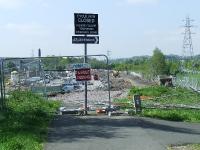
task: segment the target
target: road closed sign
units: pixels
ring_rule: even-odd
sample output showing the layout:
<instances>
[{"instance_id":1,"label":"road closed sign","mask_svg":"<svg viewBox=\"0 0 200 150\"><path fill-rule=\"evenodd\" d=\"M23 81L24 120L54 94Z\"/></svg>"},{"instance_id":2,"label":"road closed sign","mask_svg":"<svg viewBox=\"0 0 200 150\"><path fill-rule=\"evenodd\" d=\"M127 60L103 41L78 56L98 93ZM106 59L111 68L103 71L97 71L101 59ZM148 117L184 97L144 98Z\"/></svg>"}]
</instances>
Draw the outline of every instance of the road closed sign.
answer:
<instances>
[{"instance_id":1,"label":"road closed sign","mask_svg":"<svg viewBox=\"0 0 200 150\"><path fill-rule=\"evenodd\" d=\"M75 13L74 16L75 32L75 34L81 35L79 34L86 35L98 35L98 14L91 14L79 13Z\"/></svg>"},{"instance_id":2,"label":"road closed sign","mask_svg":"<svg viewBox=\"0 0 200 150\"><path fill-rule=\"evenodd\" d=\"M76 81L87 81L91 80L91 72L89 68L84 68L82 69L76 69L75 72L76 77Z\"/></svg>"}]
</instances>

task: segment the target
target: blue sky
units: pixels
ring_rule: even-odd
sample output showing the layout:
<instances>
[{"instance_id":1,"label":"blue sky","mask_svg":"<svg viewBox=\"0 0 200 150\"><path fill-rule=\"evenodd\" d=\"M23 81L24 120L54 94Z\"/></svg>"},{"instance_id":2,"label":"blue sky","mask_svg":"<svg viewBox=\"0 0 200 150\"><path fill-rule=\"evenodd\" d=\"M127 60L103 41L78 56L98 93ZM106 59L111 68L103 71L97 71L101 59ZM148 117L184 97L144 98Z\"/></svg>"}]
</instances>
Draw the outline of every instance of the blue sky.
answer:
<instances>
[{"instance_id":1,"label":"blue sky","mask_svg":"<svg viewBox=\"0 0 200 150\"><path fill-rule=\"evenodd\" d=\"M37 54L37 49L41 47L43 56L52 55L82 55L84 50L84 46L72 44L71 38L74 34L74 13L95 13L99 14L99 27L100 45L88 45L88 54L106 54L108 50L111 51L111 57L114 58L129 57L143 55L152 55L152 51L156 47L160 48L164 54L182 54L183 29L181 27L184 23L181 21L188 15L193 19L195 19L194 25L198 26L192 30L197 33L193 37L194 54L200 54L200 13L199 8L200 4L200 0L0 0L0 57L25 57L30 56L34 53L35 57Z\"/></svg>"}]
</instances>

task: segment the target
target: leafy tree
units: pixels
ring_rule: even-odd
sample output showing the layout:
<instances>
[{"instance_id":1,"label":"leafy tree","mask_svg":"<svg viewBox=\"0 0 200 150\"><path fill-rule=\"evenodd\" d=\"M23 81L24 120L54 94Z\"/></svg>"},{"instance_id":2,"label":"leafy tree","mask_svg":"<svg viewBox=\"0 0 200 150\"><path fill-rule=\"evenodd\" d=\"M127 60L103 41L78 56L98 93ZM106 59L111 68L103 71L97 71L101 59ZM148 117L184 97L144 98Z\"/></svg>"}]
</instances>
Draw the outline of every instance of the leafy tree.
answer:
<instances>
[{"instance_id":1,"label":"leafy tree","mask_svg":"<svg viewBox=\"0 0 200 150\"><path fill-rule=\"evenodd\" d=\"M180 62L178 61L171 61L169 62L168 63L169 72L171 75L175 75L179 73L180 71Z\"/></svg>"},{"instance_id":2,"label":"leafy tree","mask_svg":"<svg viewBox=\"0 0 200 150\"><path fill-rule=\"evenodd\" d=\"M79 62L80 59L72 58L55 57L53 57L53 56L51 57L47 57L42 59L42 63L44 67L44 69L53 70L62 70L66 69L68 64L75 62Z\"/></svg>"},{"instance_id":3,"label":"leafy tree","mask_svg":"<svg viewBox=\"0 0 200 150\"><path fill-rule=\"evenodd\" d=\"M89 64L91 64L91 67L95 69L106 69L107 67L107 65L105 61L98 60L95 58L89 58L88 61Z\"/></svg>"},{"instance_id":4,"label":"leafy tree","mask_svg":"<svg viewBox=\"0 0 200 150\"><path fill-rule=\"evenodd\" d=\"M169 73L169 69L166 63L165 57L163 53L162 53L160 49L156 48L155 49L153 52L153 55L150 62L151 67L151 71L153 75L162 75L167 74Z\"/></svg>"},{"instance_id":5,"label":"leafy tree","mask_svg":"<svg viewBox=\"0 0 200 150\"><path fill-rule=\"evenodd\" d=\"M10 61L7 63L7 68L11 69L9 70L12 71L17 70L16 64Z\"/></svg>"}]
</instances>

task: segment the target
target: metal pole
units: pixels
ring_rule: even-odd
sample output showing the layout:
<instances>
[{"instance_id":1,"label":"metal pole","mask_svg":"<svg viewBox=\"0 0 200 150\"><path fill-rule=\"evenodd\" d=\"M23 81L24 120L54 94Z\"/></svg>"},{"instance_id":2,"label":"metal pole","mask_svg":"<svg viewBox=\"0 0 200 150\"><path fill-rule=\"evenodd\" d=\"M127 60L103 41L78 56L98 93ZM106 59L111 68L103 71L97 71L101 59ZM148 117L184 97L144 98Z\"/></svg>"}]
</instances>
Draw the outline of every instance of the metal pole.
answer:
<instances>
[{"instance_id":1,"label":"metal pole","mask_svg":"<svg viewBox=\"0 0 200 150\"><path fill-rule=\"evenodd\" d=\"M108 84L108 88L109 102L109 110L108 114L110 112L111 104L111 100L110 87L110 77L109 72L110 74L109 61L108 56L104 55L106 57L107 65L107 74Z\"/></svg>"},{"instance_id":2,"label":"metal pole","mask_svg":"<svg viewBox=\"0 0 200 150\"><path fill-rule=\"evenodd\" d=\"M2 61L2 78L3 92L3 105L6 109L6 101L5 103L6 99L5 94L6 96L5 90L6 86L5 88L5 80L4 67L4 58Z\"/></svg>"},{"instance_id":3,"label":"metal pole","mask_svg":"<svg viewBox=\"0 0 200 150\"><path fill-rule=\"evenodd\" d=\"M38 55L39 59L38 64L39 75L41 78L41 58L40 60L41 56L41 49L39 47L38 51Z\"/></svg>"},{"instance_id":4,"label":"metal pole","mask_svg":"<svg viewBox=\"0 0 200 150\"><path fill-rule=\"evenodd\" d=\"M87 81L85 81L85 115L87 115ZM87 63L87 43L85 43L84 46L84 63ZM84 36L87 37L87 35Z\"/></svg>"},{"instance_id":5,"label":"metal pole","mask_svg":"<svg viewBox=\"0 0 200 150\"><path fill-rule=\"evenodd\" d=\"M4 101L3 103L4 99L3 92L3 78L2 65L2 59L0 59L0 76L1 74L0 78L0 82L1 94L1 108L2 110L4 106L3 105Z\"/></svg>"},{"instance_id":6,"label":"metal pole","mask_svg":"<svg viewBox=\"0 0 200 150\"><path fill-rule=\"evenodd\" d=\"M1 97L0 97L0 110L2 110L3 108L2 70L1 70L1 66L0 66L0 90L1 90L1 93L0 94L1 94ZM0 65L1 65L1 62L0 62ZM0 60L1 61L1 60Z\"/></svg>"}]
</instances>

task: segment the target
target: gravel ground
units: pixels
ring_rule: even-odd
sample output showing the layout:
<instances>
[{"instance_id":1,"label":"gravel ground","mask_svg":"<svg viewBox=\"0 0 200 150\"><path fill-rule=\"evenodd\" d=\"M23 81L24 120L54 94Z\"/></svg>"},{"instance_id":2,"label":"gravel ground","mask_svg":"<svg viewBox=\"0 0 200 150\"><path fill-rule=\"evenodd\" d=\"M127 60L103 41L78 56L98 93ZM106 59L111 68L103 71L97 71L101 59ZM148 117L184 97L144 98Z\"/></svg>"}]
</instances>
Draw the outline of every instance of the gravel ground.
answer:
<instances>
[{"instance_id":1,"label":"gravel ground","mask_svg":"<svg viewBox=\"0 0 200 150\"><path fill-rule=\"evenodd\" d=\"M110 75L111 98L111 102L116 98L126 98L128 94L129 89L133 86L137 86L142 87L148 85L149 85L149 83L142 81L140 78L129 75L126 74L121 72L119 77L115 78L112 76L112 72ZM100 104L105 103L103 104L108 104L109 101L107 87L108 82L107 81L107 72L102 70L98 70L99 78L100 78L98 81L94 80L90 81L90 83L88 86L88 106L92 107L96 104ZM59 94L55 97L50 98L54 100L59 100L63 102L63 106L64 106L68 108L79 108L84 106L85 95L84 91L80 92L74 92L62 94ZM82 90L84 89L82 86Z\"/></svg>"},{"instance_id":2,"label":"gravel ground","mask_svg":"<svg viewBox=\"0 0 200 150\"><path fill-rule=\"evenodd\" d=\"M55 97L53 97L50 99L57 100L61 100L64 106L68 108L78 108L83 106L84 105L84 101L85 97L84 96L84 92L71 92L73 93L60 94ZM94 104L98 104L107 103L107 105L109 100L108 95L108 91L88 91L88 106L94 106ZM111 101L116 98L122 98L127 97L128 93L128 90L123 90L119 91L111 91Z\"/></svg>"}]
</instances>

